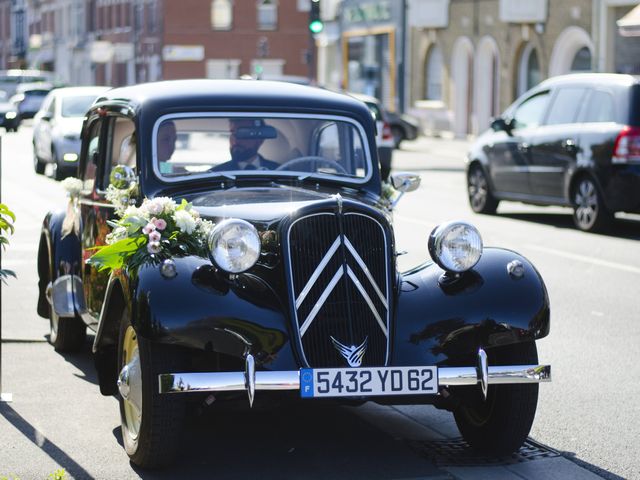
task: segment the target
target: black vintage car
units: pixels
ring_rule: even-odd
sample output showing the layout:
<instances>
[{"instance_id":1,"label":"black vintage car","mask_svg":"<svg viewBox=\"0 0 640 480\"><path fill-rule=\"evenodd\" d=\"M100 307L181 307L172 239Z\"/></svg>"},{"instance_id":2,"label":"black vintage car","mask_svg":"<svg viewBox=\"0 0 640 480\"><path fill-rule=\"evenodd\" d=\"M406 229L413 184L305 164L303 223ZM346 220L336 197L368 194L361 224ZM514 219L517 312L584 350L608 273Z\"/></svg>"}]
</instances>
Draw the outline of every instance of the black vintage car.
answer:
<instances>
[{"instance_id":1,"label":"black vintage car","mask_svg":"<svg viewBox=\"0 0 640 480\"><path fill-rule=\"evenodd\" d=\"M615 212L640 213L640 81L637 77L622 74L586 73L559 76L546 80L523 95L492 123L492 129L480 136L469 151L467 176L469 201L472 209L479 213L495 213L500 200L518 201L539 205L557 205L574 207L574 224L583 231L603 231L609 227Z\"/></svg>"},{"instance_id":2,"label":"black vintage car","mask_svg":"<svg viewBox=\"0 0 640 480\"><path fill-rule=\"evenodd\" d=\"M180 444L180 431L192 400L216 399L210 408L286 401L311 402L326 398L346 402L370 400L382 403L432 404L452 411L466 441L480 450L503 453L518 450L530 430L536 409L539 382L550 379L550 367L538 364L535 341L549 333L549 302L544 283L533 265L514 251L483 247L479 232L466 222L452 222L437 226L427 240L432 260L403 273L398 271L390 210L399 197L383 194L376 156L375 123L366 105L348 96L310 87L271 82L189 80L140 85L108 91L91 107L83 128L81 158L76 182L68 208L45 216L38 256L39 286L38 314L50 320L52 345L59 351L74 351L84 344L87 326L95 332L93 349L101 393L119 397L124 446L133 463L149 468L169 462ZM399 194L418 188L419 177L400 172L390 177Z\"/></svg>"}]
</instances>

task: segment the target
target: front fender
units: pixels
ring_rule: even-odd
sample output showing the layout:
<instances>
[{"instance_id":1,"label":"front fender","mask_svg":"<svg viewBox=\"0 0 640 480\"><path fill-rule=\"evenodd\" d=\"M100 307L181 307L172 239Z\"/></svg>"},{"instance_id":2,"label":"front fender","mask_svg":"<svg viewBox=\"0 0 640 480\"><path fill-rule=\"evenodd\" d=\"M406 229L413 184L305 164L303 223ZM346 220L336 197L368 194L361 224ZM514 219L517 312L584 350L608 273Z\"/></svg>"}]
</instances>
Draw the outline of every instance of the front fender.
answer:
<instances>
[{"instance_id":1,"label":"front fender","mask_svg":"<svg viewBox=\"0 0 640 480\"><path fill-rule=\"evenodd\" d=\"M289 339L292 337L287 316L287 308L267 283L259 277L249 274L229 275L214 268L209 261L198 257L175 258L177 276L168 279L162 275L158 266L145 266L139 270L136 280L132 282L133 324L139 334L158 342L174 344L198 350L221 353L243 359L247 353L251 353L258 363L269 369L278 370L298 369Z\"/></svg>"},{"instance_id":2,"label":"front fender","mask_svg":"<svg viewBox=\"0 0 640 480\"><path fill-rule=\"evenodd\" d=\"M487 349L494 347L542 338L548 334L550 321L549 299L543 280L533 265L521 255L509 250L494 248L486 248L478 264L455 281L443 282L443 270L433 263L427 263L402 275L395 322L393 360L393 365L451 365L462 364L481 347ZM513 261L519 261L524 269L521 278L509 273L507 265Z\"/></svg>"},{"instance_id":3,"label":"front fender","mask_svg":"<svg viewBox=\"0 0 640 480\"><path fill-rule=\"evenodd\" d=\"M43 222L38 254L39 293L38 304L38 314L46 318L49 314L49 306L46 296L46 290L48 285L60 277L68 275L81 278L81 247L79 238L74 232L62 238L62 225L66 216L66 211L60 210L47 213ZM73 300L73 304L84 305L84 302ZM81 296L83 292L75 292Z\"/></svg>"}]
</instances>

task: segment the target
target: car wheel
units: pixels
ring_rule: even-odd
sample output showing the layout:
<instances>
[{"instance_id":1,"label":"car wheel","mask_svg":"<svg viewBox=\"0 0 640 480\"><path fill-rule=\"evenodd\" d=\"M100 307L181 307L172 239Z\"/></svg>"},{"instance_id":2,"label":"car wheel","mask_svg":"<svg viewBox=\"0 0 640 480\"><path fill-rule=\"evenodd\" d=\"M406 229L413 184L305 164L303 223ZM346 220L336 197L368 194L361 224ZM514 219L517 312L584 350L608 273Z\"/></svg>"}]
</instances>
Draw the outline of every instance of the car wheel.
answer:
<instances>
[{"instance_id":1,"label":"car wheel","mask_svg":"<svg viewBox=\"0 0 640 480\"><path fill-rule=\"evenodd\" d=\"M56 313L52 305L49 306L50 335L49 340L57 352L76 352L82 349L86 338L86 326L80 318L74 317L59 317Z\"/></svg>"},{"instance_id":2,"label":"car wheel","mask_svg":"<svg viewBox=\"0 0 640 480\"><path fill-rule=\"evenodd\" d=\"M397 127L392 127L391 130L394 142L394 148L398 149L399 148L402 141L405 140L405 136L404 132L401 128Z\"/></svg>"},{"instance_id":3,"label":"car wheel","mask_svg":"<svg viewBox=\"0 0 640 480\"><path fill-rule=\"evenodd\" d=\"M473 211L477 213L492 214L496 212L499 202L492 194L487 178L482 168L476 165L469 172L467 177L468 197L470 205Z\"/></svg>"},{"instance_id":4,"label":"car wheel","mask_svg":"<svg viewBox=\"0 0 640 480\"><path fill-rule=\"evenodd\" d=\"M511 384L507 385L489 385L485 401L479 386L458 387L452 390L461 403L454 411L455 421L465 441L477 451L493 455L505 455L515 452L522 446L530 431L535 415L538 396L538 384ZM489 358L489 365L532 365L538 363L537 350L534 342L526 342L498 348Z\"/></svg>"},{"instance_id":5,"label":"car wheel","mask_svg":"<svg viewBox=\"0 0 640 480\"><path fill-rule=\"evenodd\" d=\"M34 169L37 174L44 174L46 164L40 160L40 159L37 154L36 149L34 144L34 152L33 157L34 165Z\"/></svg>"},{"instance_id":6,"label":"car wheel","mask_svg":"<svg viewBox=\"0 0 640 480\"><path fill-rule=\"evenodd\" d=\"M177 452L180 444L186 409L184 400L180 394L158 394L158 374L180 370L180 355L176 352L160 351L163 346L157 345L137 334L130 321L128 313L126 309L122 316L118 354L119 375L118 381L122 436L125 449L132 463L144 468L156 468L171 463Z\"/></svg>"},{"instance_id":7,"label":"car wheel","mask_svg":"<svg viewBox=\"0 0 640 480\"><path fill-rule=\"evenodd\" d=\"M593 179L586 177L582 177L578 182L573 191L573 198L574 212L573 217L575 225L581 230L588 232L604 231L609 227L613 217L612 213L607 210L604 204L599 190Z\"/></svg>"}]
</instances>

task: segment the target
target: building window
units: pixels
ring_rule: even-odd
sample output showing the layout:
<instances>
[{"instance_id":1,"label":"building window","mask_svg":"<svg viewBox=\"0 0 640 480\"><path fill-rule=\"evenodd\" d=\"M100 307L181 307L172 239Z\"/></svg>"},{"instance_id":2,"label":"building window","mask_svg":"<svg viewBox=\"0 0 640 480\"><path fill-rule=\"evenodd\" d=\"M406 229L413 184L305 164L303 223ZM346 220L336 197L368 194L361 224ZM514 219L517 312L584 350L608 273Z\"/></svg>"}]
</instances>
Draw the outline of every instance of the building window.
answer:
<instances>
[{"instance_id":1,"label":"building window","mask_svg":"<svg viewBox=\"0 0 640 480\"><path fill-rule=\"evenodd\" d=\"M427 55L427 59L425 63L424 86L424 98L428 100L442 100L442 78L443 64L442 51L438 45L435 45L430 48Z\"/></svg>"},{"instance_id":2,"label":"building window","mask_svg":"<svg viewBox=\"0 0 640 480\"><path fill-rule=\"evenodd\" d=\"M239 59L209 59L207 62L207 78L216 79L235 79L239 78L239 69L241 62Z\"/></svg>"},{"instance_id":3,"label":"building window","mask_svg":"<svg viewBox=\"0 0 640 480\"><path fill-rule=\"evenodd\" d=\"M571 72L587 72L591 71L591 53L588 47L582 47L576 54L573 60L571 67Z\"/></svg>"},{"instance_id":4,"label":"building window","mask_svg":"<svg viewBox=\"0 0 640 480\"><path fill-rule=\"evenodd\" d=\"M519 64L518 79L518 88L517 92L518 96L521 95L531 88L539 83L542 79L537 52L533 45L527 44L522 51L522 52Z\"/></svg>"},{"instance_id":5,"label":"building window","mask_svg":"<svg viewBox=\"0 0 640 480\"><path fill-rule=\"evenodd\" d=\"M277 0L258 0L257 7L257 25L259 30L275 30L277 27Z\"/></svg>"},{"instance_id":6,"label":"building window","mask_svg":"<svg viewBox=\"0 0 640 480\"><path fill-rule=\"evenodd\" d=\"M211 21L212 29L217 30L229 30L232 28L233 16L233 5L232 0L213 0L211 3Z\"/></svg>"}]
</instances>

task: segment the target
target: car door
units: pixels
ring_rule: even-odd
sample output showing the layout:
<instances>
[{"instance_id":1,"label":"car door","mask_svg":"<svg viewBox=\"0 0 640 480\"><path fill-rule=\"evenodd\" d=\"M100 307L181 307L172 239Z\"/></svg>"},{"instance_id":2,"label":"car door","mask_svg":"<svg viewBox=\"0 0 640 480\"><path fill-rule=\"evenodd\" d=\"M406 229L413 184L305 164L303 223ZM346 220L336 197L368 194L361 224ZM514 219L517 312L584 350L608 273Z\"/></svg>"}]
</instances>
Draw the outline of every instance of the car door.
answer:
<instances>
[{"instance_id":1,"label":"car door","mask_svg":"<svg viewBox=\"0 0 640 480\"><path fill-rule=\"evenodd\" d=\"M555 89L544 123L529 133L526 140L529 146L530 154L529 179L532 195L551 203L564 203L564 196L566 180L569 172L575 169L579 147L581 125L577 122L580 109L583 104L588 92L588 88L584 86L562 86Z\"/></svg>"},{"instance_id":2,"label":"car door","mask_svg":"<svg viewBox=\"0 0 640 480\"><path fill-rule=\"evenodd\" d=\"M93 323L97 324L104 300L109 276L108 272L99 272L96 267L87 264L87 260L95 253L95 247L106 245L106 238L112 229L107 222L115 216L114 206L106 199L106 192L112 167L121 163L122 158L121 154L126 142L134 131L134 124L130 119L118 116L110 116L97 119L89 125L89 134L87 141L86 154L83 144L83 162L81 168L86 194L82 199L81 210L83 228L82 239L83 283L88 313L91 318L89 324Z\"/></svg>"},{"instance_id":3,"label":"car door","mask_svg":"<svg viewBox=\"0 0 640 480\"><path fill-rule=\"evenodd\" d=\"M516 197L530 195L530 190L528 174L529 166L529 148L527 139L530 135L541 123L549 101L549 91L541 91L526 98L507 115L508 130L496 132L486 146L485 150L489 165L490 174L495 191Z\"/></svg>"}]
</instances>

